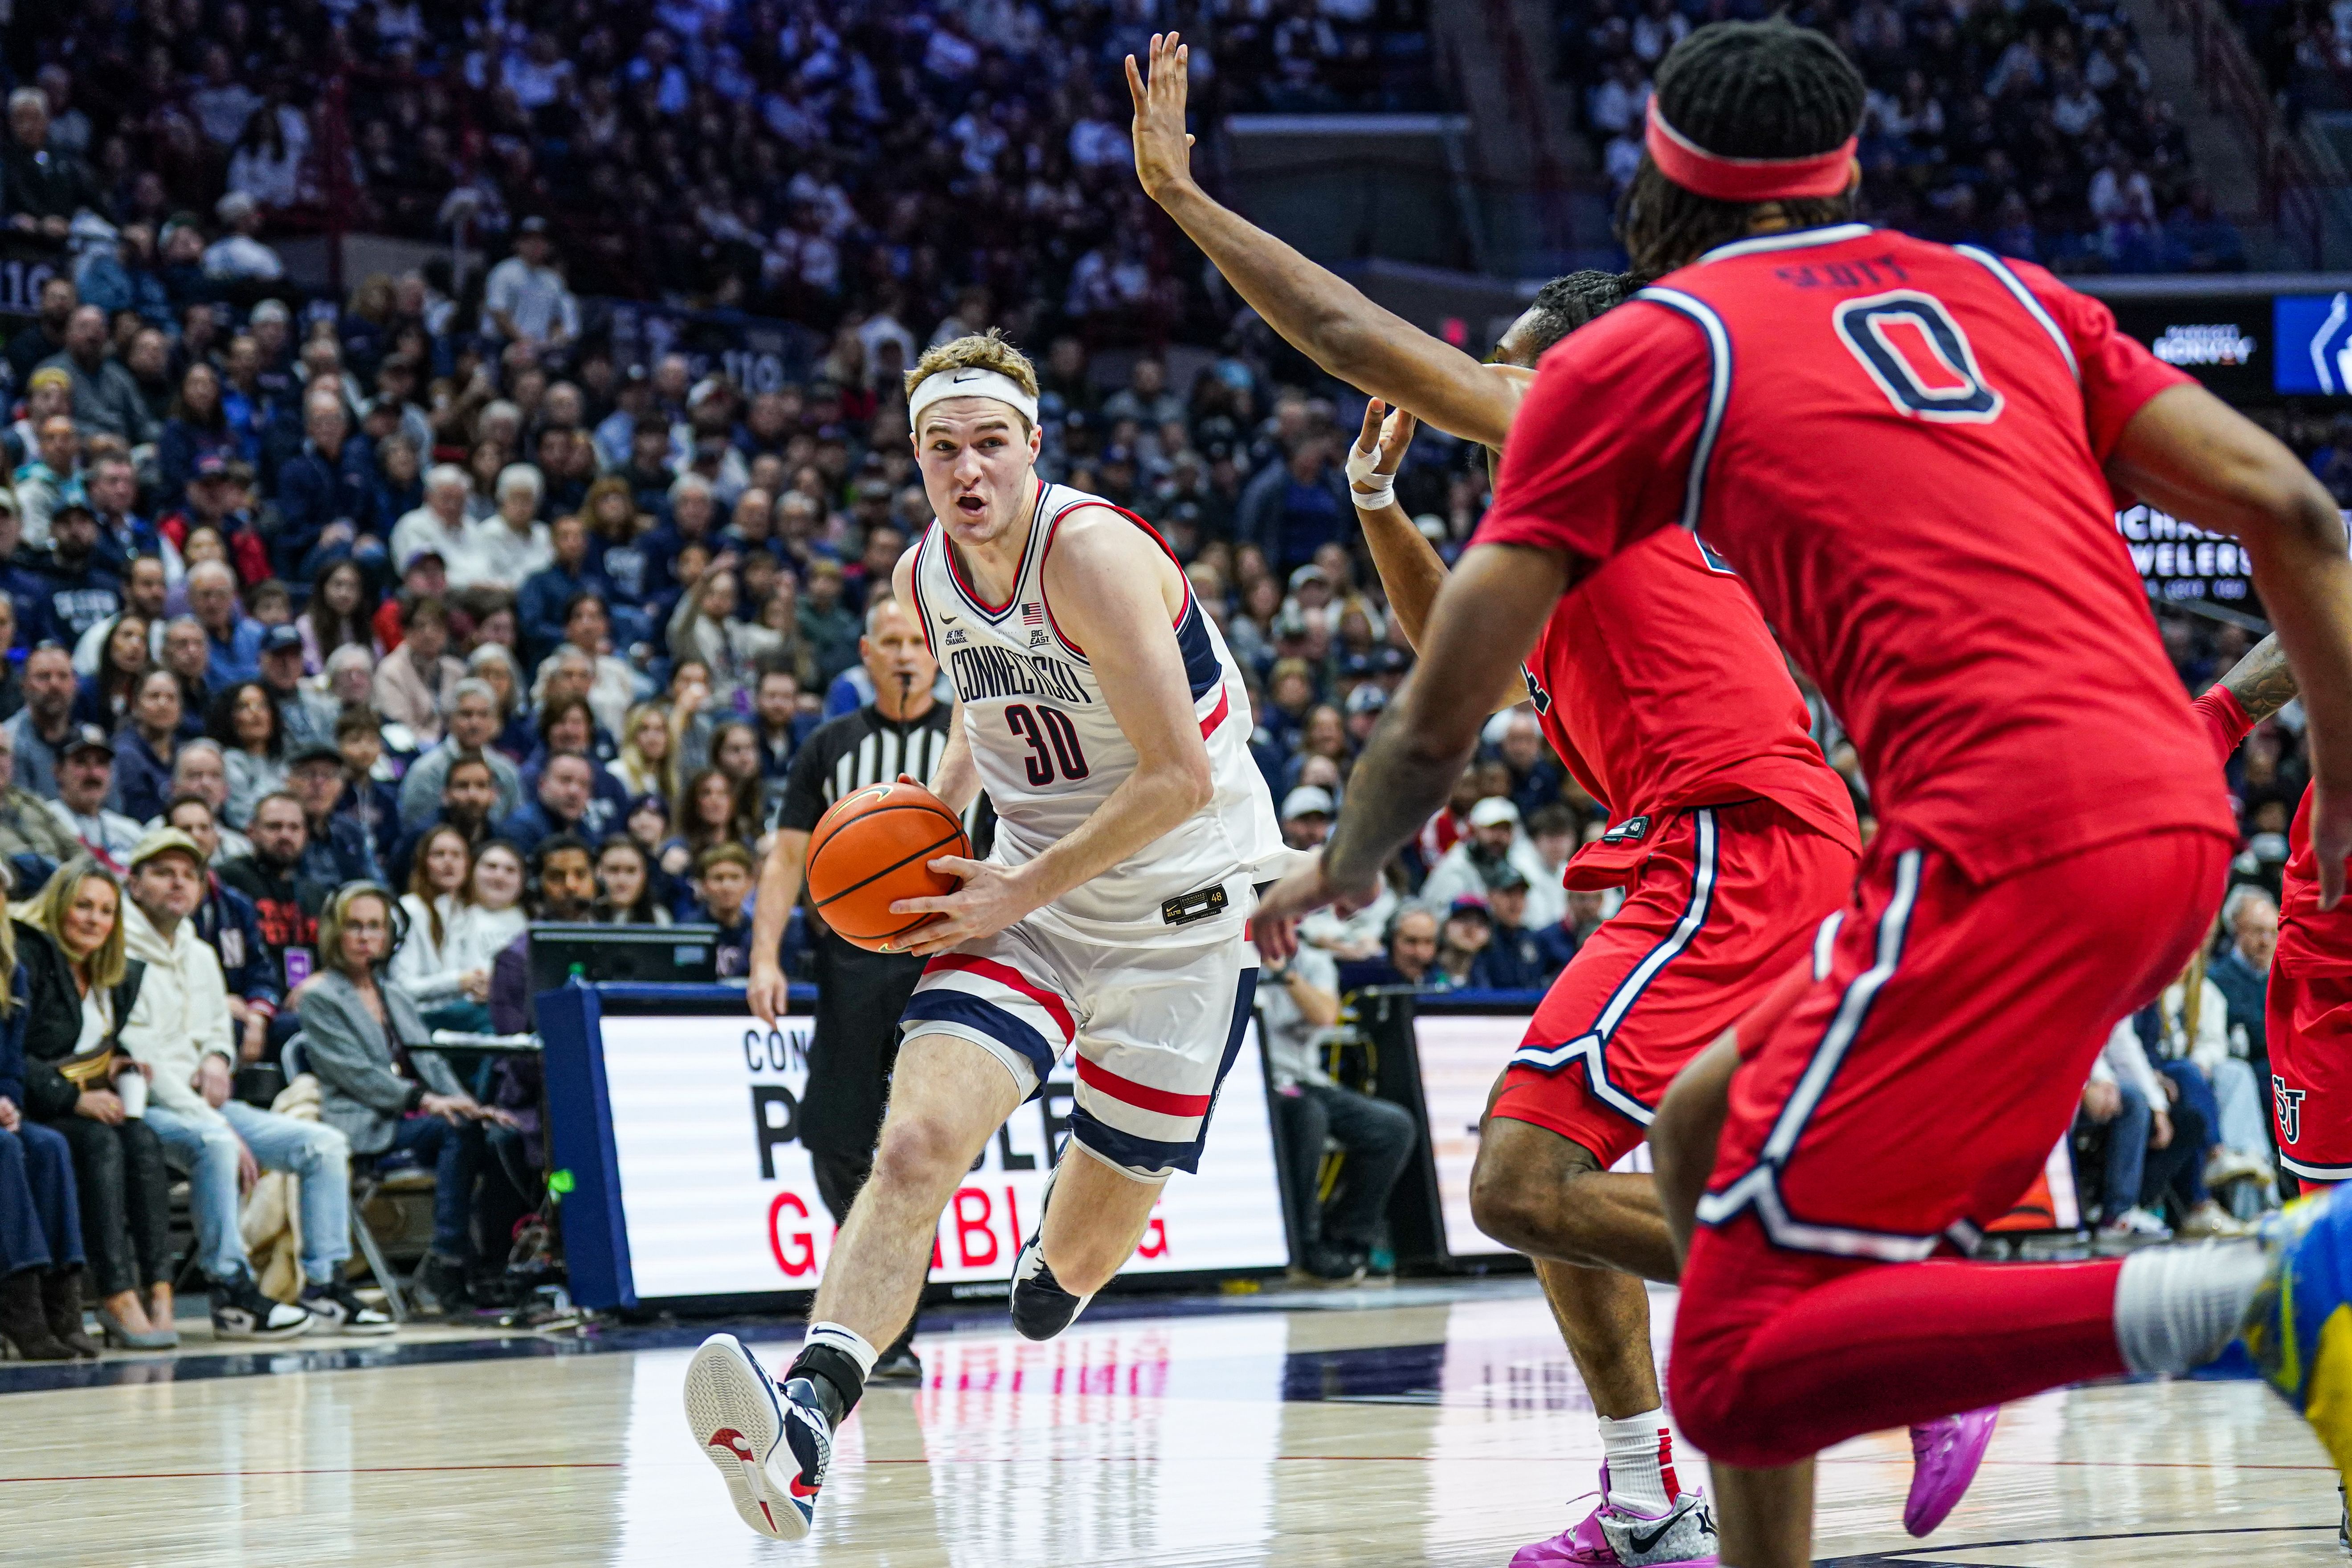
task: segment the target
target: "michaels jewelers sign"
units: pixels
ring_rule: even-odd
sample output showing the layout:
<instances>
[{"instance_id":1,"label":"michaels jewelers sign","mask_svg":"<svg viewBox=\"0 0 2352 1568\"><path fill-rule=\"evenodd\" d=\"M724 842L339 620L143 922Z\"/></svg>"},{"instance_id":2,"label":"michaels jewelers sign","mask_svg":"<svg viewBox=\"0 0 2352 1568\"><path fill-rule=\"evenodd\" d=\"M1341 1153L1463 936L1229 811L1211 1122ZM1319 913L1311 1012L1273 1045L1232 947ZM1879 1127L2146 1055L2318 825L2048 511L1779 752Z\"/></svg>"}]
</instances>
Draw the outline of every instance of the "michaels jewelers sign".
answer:
<instances>
[{"instance_id":1,"label":"michaels jewelers sign","mask_svg":"<svg viewBox=\"0 0 2352 1568\"><path fill-rule=\"evenodd\" d=\"M2171 602L2208 600L2259 613L2259 605L2252 603L2250 558L2233 537L2207 531L2143 503L2118 512L2116 524L2125 541L2134 564L2152 598Z\"/></svg>"}]
</instances>

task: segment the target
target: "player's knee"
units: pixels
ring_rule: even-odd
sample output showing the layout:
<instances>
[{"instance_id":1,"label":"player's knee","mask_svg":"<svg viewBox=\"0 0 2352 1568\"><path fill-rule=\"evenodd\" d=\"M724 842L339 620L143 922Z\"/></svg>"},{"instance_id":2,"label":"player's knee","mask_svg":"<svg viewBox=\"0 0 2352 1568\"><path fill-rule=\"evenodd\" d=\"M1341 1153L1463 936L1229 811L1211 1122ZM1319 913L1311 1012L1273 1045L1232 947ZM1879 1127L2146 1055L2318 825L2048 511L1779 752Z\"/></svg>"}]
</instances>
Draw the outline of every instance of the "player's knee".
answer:
<instances>
[{"instance_id":1,"label":"player's knee","mask_svg":"<svg viewBox=\"0 0 2352 1568\"><path fill-rule=\"evenodd\" d=\"M884 1188L923 1188L957 1176L970 1158L950 1129L940 1121L924 1115L894 1116L886 1121L877 1143L870 1183Z\"/></svg>"},{"instance_id":2,"label":"player's knee","mask_svg":"<svg viewBox=\"0 0 2352 1568\"><path fill-rule=\"evenodd\" d=\"M1547 1130L1507 1119L1490 1120L1472 1175L1470 1197L1474 1221L1489 1237L1532 1255L1571 1260L1583 1250L1590 1216L1577 1189L1580 1179L1601 1169L1598 1157L1578 1144Z\"/></svg>"}]
</instances>

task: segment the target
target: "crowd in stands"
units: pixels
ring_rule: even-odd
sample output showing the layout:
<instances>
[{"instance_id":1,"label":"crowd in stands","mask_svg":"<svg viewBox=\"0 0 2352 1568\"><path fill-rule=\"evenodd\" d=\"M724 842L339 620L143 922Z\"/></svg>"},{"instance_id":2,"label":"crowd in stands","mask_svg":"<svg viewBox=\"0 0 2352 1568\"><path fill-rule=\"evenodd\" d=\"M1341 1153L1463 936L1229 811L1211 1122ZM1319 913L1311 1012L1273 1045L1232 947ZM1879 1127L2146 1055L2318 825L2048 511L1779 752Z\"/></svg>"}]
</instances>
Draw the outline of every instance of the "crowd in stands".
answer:
<instances>
[{"instance_id":1,"label":"crowd in stands","mask_svg":"<svg viewBox=\"0 0 2352 1568\"><path fill-rule=\"evenodd\" d=\"M761 0L528 8L235 0L168 0L140 9L38 7L17 18L29 93L47 101L46 162L22 125L0 177L9 223L102 253L101 270L163 317L154 282L188 273L232 294L283 267L263 233L337 227L446 239L454 222L501 247L528 216L551 221L581 292L680 297L824 325L880 309L916 315L969 288L1016 328L1031 310L1085 318L1102 334L1162 334L1199 290L1179 288L1130 174L1118 61L1160 26L1180 26L1191 40L1195 98L1207 113L1433 108L1426 0L1197 0L1108 5L1055 0L949 0L937 4Z\"/></svg>"},{"instance_id":2,"label":"crowd in stands","mask_svg":"<svg viewBox=\"0 0 2352 1568\"><path fill-rule=\"evenodd\" d=\"M462 1305L538 1197L537 1083L512 1061L469 1087L424 1045L427 1030L524 1027L522 944L532 918L718 925L724 972L745 969L756 864L792 758L815 724L872 699L862 636L928 506L912 464L900 374L923 345L1000 324L1039 360L1045 477L1107 496L1162 532L1252 683L1255 754L1295 846L1327 834L1363 744L1412 661L1357 535L1340 464L1360 407L1279 357L1254 318L1223 316L1150 253L1108 80L1143 7L591 7L506 30L383 2L278 12L163 0L134 14L70 7L32 24L53 58L10 100L0 219L24 241L77 247L0 352L13 385L0 447L0 843L36 1005L1 1017L0 1166L1 1335L32 1328L7 1291L86 1268L123 1344L169 1336L171 1270L153 1196L168 1143L199 1173L203 1264L225 1332L299 1331L301 1314L377 1326L333 1290L342 1220L308 1214L274 1292L226 1224L241 1148L321 1187L355 1160L415 1159L439 1175L426 1299ZM2177 138L2123 27L2085 12L1973 10L1965 22L1863 8L1844 24L1881 86L1868 145L1883 211L1922 226L2021 223L2002 248L2085 265L2179 173ZM1318 1048L1346 994L1378 985L1523 993L1545 986L1613 907L1606 895L1561 891L1561 866L1607 825L1524 709L1507 712L1370 909L1309 922L1303 961L1274 983L1299 1026L1268 1051L1285 1085L1319 1086ZM504 256L456 298L441 270L362 278L345 300L313 300L280 280L272 243L320 196L318 78L330 63L392 60L390 74L352 73L352 187L413 216L463 183ZM1224 107L1379 106L1410 63L1411 5L1207 5L1193 68ZM802 380L750 387L680 352L635 361L592 327L580 296L651 275L822 326L831 344ZM2232 764L2249 833L2242 879L2274 889L2300 770L2292 726L2273 721ZM1424 430L1396 489L1443 553L1458 552L1487 500L1483 455ZM1642 68L1687 22L1666 0L1633 15L1591 11L1596 111L1637 113ZM227 1077L284 1056L299 1034L316 1099L228 1110ZM55 1064L118 1038L165 1115L129 1117L104 1073L76 1088ZM2234 628L2174 621L2166 637L2192 689L2243 651ZM156 1000L115 995L126 942L168 994L218 995L142 1037ZM2203 1071L2213 1145L2249 1158L2238 1073ZM2103 170L2139 205L2091 235L2057 224ZM2167 1066L2212 1056L2179 1004L2143 1031ZM1818 734L1867 815L1868 787L1818 702ZM63 1224L52 1177L67 1158L81 1175L82 1217ZM1020 243L969 227L1016 212ZM584 205L600 213L593 244L563 217ZM806 918L794 915L786 963L800 974Z\"/></svg>"},{"instance_id":3,"label":"crowd in stands","mask_svg":"<svg viewBox=\"0 0 2352 1568\"><path fill-rule=\"evenodd\" d=\"M1864 170L1861 216L1934 239L1969 242L2067 271L2226 271L2245 268L2244 243L2198 177L2174 106L2154 92L2134 26L2110 0L2069 0L2028 7L1988 1L1946 5L1897 5L1891 0L1814 0L1791 10L1791 20L1831 32L1862 68L1871 90L1859 153ZM1621 194L1637 164L1652 72L1666 50L1695 26L1721 17L1761 17L1769 7L1724 0L1556 0L1558 74L1577 91L1597 162Z\"/></svg>"}]
</instances>

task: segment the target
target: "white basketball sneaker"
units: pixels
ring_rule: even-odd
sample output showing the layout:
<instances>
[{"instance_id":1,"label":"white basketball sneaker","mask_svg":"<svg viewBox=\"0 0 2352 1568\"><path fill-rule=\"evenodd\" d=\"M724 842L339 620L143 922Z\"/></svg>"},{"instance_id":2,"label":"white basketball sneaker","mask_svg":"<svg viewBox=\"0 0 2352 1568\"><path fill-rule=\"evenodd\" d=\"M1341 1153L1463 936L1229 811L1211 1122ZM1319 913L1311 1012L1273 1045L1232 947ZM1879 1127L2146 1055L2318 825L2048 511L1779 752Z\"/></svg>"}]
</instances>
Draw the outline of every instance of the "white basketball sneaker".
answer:
<instances>
[{"instance_id":1,"label":"white basketball sneaker","mask_svg":"<svg viewBox=\"0 0 2352 1568\"><path fill-rule=\"evenodd\" d=\"M794 1541L807 1537L813 1526L814 1506L830 1461L832 1428L814 1386L804 1378L779 1386L739 1338L723 1332L708 1338L690 1362L685 1383L685 1406L696 1443L721 1472L739 1516L752 1531L771 1539Z\"/></svg>"}]
</instances>

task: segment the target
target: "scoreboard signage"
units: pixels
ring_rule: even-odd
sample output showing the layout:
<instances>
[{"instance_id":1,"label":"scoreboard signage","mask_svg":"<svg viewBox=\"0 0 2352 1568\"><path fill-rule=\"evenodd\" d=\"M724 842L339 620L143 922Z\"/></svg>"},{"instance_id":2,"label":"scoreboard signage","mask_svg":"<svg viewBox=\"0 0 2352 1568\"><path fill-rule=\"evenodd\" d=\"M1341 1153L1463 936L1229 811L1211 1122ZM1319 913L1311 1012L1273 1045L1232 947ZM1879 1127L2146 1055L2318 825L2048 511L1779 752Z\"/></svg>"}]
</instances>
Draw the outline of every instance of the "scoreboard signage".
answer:
<instances>
[{"instance_id":1,"label":"scoreboard signage","mask_svg":"<svg viewBox=\"0 0 2352 1568\"><path fill-rule=\"evenodd\" d=\"M2272 390L2284 395L2352 397L2352 297L2341 291L2331 294L2280 295L2273 300L2273 320L2278 348Z\"/></svg>"},{"instance_id":2,"label":"scoreboard signage","mask_svg":"<svg viewBox=\"0 0 2352 1568\"><path fill-rule=\"evenodd\" d=\"M2122 330L2146 345L2156 357L2190 374L2221 396L2263 397L2273 392L2273 310L2267 296L2248 297L2126 297L2106 300Z\"/></svg>"},{"instance_id":3,"label":"scoreboard signage","mask_svg":"<svg viewBox=\"0 0 2352 1568\"><path fill-rule=\"evenodd\" d=\"M810 1154L800 1141L811 1017L787 1016L776 1029L745 1016L603 1016L601 1046L632 1287L638 1300L814 1289L832 1246L835 1229L819 1194ZM1252 1026L1219 1097L1198 1175L1177 1174L1168 1184L1127 1273L1277 1269L1289 1261L1256 1036ZM1049 1077L1041 1096L1018 1108L953 1194L938 1226L931 1278L941 1282L1004 1281L1035 1219L1076 1089L1066 1063Z\"/></svg>"}]
</instances>

